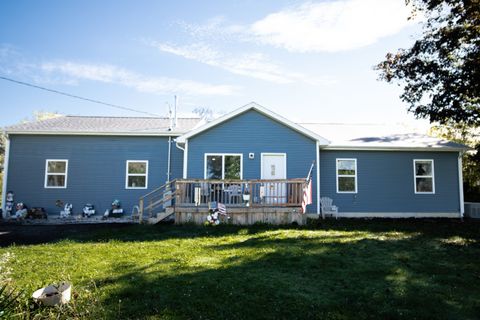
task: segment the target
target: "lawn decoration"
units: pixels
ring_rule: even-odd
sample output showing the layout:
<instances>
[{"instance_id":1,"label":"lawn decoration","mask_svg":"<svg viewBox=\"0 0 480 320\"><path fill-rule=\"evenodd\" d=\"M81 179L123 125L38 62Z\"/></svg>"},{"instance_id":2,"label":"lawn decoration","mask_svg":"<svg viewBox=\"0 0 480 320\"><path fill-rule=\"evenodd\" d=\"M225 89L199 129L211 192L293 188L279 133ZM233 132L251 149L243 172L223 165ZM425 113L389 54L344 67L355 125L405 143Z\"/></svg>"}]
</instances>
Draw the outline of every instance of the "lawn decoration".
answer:
<instances>
[{"instance_id":1,"label":"lawn decoration","mask_svg":"<svg viewBox=\"0 0 480 320\"><path fill-rule=\"evenodd\" d=\"M106 219L109 217L119 217L123 215L123 210L121 207L121 202L117 199L116 199L112 202L111 207L111 209L105 211L104 216L103 218Z\"/></svg>"},{"instance_id":2,"label":"lawn decoration","mask_svg":"<svg viewBox=\"0 0 480 320\"><path fill-rule=\"evenodd\" d=\"M28 210L25 204L20 202L21 203L17 203L16 208L16 212L14 218L19 220L23 220L27 216Z\"/></svg>"},{"instance_id":3,"label":"lawn decoration","mask_svg":"<svg viewBox=\"0 0 480 320\"><path fill-rule=\"evenodd\" d=\"M6 218L8 218L12 216L14 208L14 195L13 191L8 191L6 196L5 211L6 211L5 214Z\"/></svg>"},{"instance_id":4,"label":"lawn decoration","mask_svg":"<svg viewBox=\"0 0 480 320\"><path fill-rule=\"evenodd\" d=\"M36 207L29 209L26 218L29 219L47 219L47 214L44 208L40 207Z\"/></svg>"},{"instance_id":5,"label":"lawn decoration","mask_svg":"<svg viewBox=\"0 0 480 320\"><path fill-rule=\"evenodd\" d=\"M65 218L70 217L73 209L73 204L69 203L66 203L64 207L64 210L60 212L60 216L61 218Z\"/></svg>"},{"instance_id":6,"label":"lawn decoration","mask_svg":"<svg viewBox=\"0 0 480 320\"><path fill-rule=\"evenodd\" d=\"M83 216L85 217L89 217L93 215L95 215L95 211L94 206L93 204L88 203L84 206L83 211Z\"/></svg>"},{"instance_id":7,"label":"lawn decoration","mask_svg":"<svg viewBox=\"0 0 480 320\"><path fill-rule=\"evenodd\" d=\"M53 306L58 305L65 304L69 302L71 298L71 292L72 288L71 284L65 282L61 282L63 283L50 285L46 287L37 290L32 294L32 298L37 302L46 306Z\"/></svg>"},{"instance_id":8,"label":"lawn decoration","mask_svg":"<svg viewBox=\"0 0 480 320\"><path fill-rule=\"evenodd\" d=\"M231 218L227 216L226 210L226 206L222 203L212 202L213 203L209 203L209 213L207 217L207 219L205 223L207 225L219 225L221 222L221 216L226 217L226 219L230 219Z\"/></svg>"}]
</instances>

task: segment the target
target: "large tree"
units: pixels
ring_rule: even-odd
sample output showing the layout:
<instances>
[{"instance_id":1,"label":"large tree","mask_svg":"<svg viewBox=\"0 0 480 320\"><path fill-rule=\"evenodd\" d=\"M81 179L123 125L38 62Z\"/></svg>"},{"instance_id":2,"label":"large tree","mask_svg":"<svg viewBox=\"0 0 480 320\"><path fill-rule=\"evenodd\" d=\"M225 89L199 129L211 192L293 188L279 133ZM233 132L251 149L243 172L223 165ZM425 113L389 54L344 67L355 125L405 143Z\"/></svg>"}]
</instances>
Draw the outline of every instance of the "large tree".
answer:
<instances>
[{"instance_id":1,"label":"large tree","mask_svg":"<svg viewBox=\"0 0 480 320\"><path fill-rule=\"evenodd\" d=\"M468 146L472 149L464 153L463 158L463 171L464 193L465 201L480 202L480 128L473 128L464 124L454 124L452 125L436 125L432 126L429 133L434 136L463 144Z\"/></svg>"},{"instance_id":2,"label":"large tree","mask_svg":"<svg viewBox=\"0 0 480 320\"><path fill-rule=\"evenodd\" d=\"M396 82L403 86L402 100L408 103L410 111L418 117L443 124L462 123L472 126L480 126L480 0L405 0L407 5L412 5L412 18L418 16L423 17L423 35L408 49L400 49L395 53L388 53L385 60L377 65L376 69L380 71L380 78L388 82Z\"/></svg>"}]
</instances>

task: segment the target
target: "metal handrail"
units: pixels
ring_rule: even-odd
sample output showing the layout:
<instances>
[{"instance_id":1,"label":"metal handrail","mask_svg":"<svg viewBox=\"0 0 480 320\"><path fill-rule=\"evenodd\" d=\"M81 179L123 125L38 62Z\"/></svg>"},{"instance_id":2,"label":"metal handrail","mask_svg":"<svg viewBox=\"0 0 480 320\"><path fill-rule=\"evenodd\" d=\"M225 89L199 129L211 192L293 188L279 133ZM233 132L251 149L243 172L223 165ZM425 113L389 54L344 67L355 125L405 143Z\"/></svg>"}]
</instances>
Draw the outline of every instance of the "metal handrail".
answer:
<instances>
[{"instance_id":1,"label":"metal handrail","mask_svg":"<svg viewBox=\"0 0 480 320\"><path fill-rule=\"evenodd\" d=\"M178 179L174 179L170 181L159 187L144 195L140 197L140 199L144 198L151 195L151 194L155 193L159 191L163 188L164 188L168 185L174 184L177 180Z\"/></svg>"},{"instance_id":2,"label":"metal handrail","mask_svg":"<svg viewBox=\"0 0 480 320\"><path fill-rule=\"evenodd\" d=\"M140 207L139 221L141 222L143 221L143 217L145 210L149 210L150 217L152 214L152 209L161 206L166 202L175 199L176 194L175 190L172 190L172 193L167 197L164 196L164 193L168 186L175 186L176 179L174 179L144 195L139 198L139 209ZM149 204L145 206L145 200L150 197L151 198ZM155 196L159 197L160 199L152 201Z\"/></svg>"}]
</instances>

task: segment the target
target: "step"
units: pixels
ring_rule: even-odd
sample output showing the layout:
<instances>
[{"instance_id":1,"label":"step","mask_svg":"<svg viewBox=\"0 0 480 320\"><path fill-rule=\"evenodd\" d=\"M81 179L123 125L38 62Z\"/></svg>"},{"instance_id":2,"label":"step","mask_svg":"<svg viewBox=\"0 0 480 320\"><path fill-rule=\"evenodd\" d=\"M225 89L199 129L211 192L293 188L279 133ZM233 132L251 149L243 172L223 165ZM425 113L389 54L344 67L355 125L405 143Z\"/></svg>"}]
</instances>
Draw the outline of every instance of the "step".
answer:
<instances>
[{"instance_id":1,"label":"step","mask_svg":"<svg viewBox=\"0 0 480 320\"><path fill-rule=\"evenodd\" d=\"M163 220L174 213L174 208L172 207L167 207L165 211L157 213L156 217L154 217L148 218L147 223L150 224L156 224Z\"/></svg>"}]
</instances>

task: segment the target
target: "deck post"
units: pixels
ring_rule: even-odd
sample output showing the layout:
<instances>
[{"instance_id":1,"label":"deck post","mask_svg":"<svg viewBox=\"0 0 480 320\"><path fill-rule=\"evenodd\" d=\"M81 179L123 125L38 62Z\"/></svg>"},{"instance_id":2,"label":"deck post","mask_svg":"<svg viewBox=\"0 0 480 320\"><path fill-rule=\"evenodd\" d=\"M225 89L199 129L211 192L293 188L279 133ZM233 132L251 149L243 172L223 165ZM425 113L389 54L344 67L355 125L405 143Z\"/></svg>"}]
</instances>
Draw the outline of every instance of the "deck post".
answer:
<instances>
[{"instance_id":1,"label":"deck post","mask_svg":"<svg viewBox=\"0 0 480 320\"><path fill-rule=\"evenodd\" d=\"M139 203L139 223L142 223L143 219L144 203L144 199L142 198L144 197L140 198Z\"/></svg>"}]
</instances>

